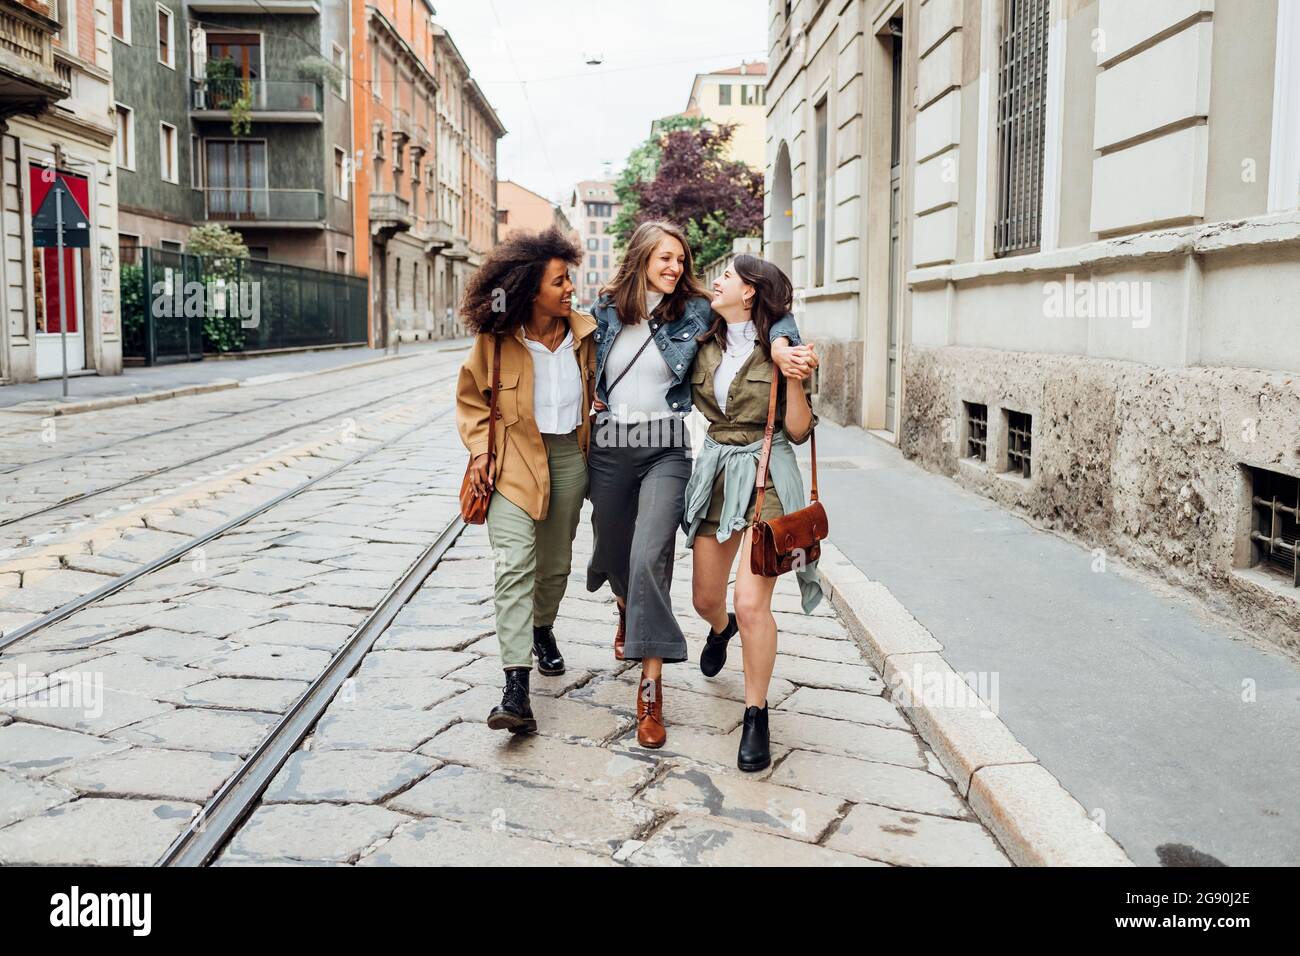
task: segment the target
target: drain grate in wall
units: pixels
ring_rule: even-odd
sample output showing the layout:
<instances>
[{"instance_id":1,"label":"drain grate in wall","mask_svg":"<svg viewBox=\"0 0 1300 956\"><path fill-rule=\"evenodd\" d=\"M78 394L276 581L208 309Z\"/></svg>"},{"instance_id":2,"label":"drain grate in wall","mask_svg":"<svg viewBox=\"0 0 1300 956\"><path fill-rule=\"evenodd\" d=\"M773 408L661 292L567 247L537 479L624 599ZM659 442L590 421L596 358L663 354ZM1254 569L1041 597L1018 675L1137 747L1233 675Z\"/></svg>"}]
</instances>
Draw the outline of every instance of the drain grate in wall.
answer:
<instances>
[{"instance_id":1,"label":"drain grate in wall","mask_svg":"<svg viewBox=\"0 0 1300 956\"><path fill-rule=\"evenodd\" d=\"M1300 479L1258 468L1248 467L1252 491L1252 520L1251 541L1257 546L1260 563L1291 578L1293 586L1300 587L1300 559L1298 555L1300 539Z\"/></svg>"},{"instance_id":2,"label":"drain grate in wall","mask_svg":"<svg viewBox=\"0 0 1300 956\"><path fill-rule=\"evenodd\" d=\"M987 462L987 443L988 419L987 404L965 402L967 425L967 445L966 456L983 462Z\"/></svg>"},{"instance_id":3,"label":"drain grate in wall","mask_svg":"<svg viewBox=\"0 0 1300 956\"><path fill-rule=\"evenodd\" d=\"M1025 479L1031 476L1031 461L1032 451L1031 442L1032 420L1031 414L1007 410L1006 414L1008 434L1007 455L1007 470L1020 473Z\"/></svg>"}]
</instances>

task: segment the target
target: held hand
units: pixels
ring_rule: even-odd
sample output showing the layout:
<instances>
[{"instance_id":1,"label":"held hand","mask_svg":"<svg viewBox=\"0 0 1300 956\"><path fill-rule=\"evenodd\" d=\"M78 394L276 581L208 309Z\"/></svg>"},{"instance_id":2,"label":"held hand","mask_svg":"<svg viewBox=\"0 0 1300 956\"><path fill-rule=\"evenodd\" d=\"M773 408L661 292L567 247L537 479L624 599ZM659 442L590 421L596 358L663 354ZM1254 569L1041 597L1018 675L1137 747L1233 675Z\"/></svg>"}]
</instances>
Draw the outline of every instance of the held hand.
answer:
<instances>
[{"instance_id":1,"label":"held hand","mask_svg":"<svg viewBox=\"0 0 1300 956\"><path fill-rule=\"evenodd\" d=\"M818 365L818 360L813 345L788 346L784 347L773 345L773 360L784 377L797 381L801 381L809 377Z\"/></svg>"},{"instance_id":2,"label":"held hand","mask_svg":"<svg viewBox=\"0 0 1300 956\"><path fill-rule=\"evenodd\" d=\"M489 493L493 483L493 479L488 470L489 457L487 453L476 456L472 464L470 475L471 488L476 496L481 496Z\"/></svg>"},{"instance_id":3,"label":"held hand","mask_svg":"<svg viewBox=\"0 0 1300 956\"><path fill-rule=\"evenodd\" d=\"M607 410L607 405L603 402L598 399L594 399L593 406L594 410L598 412Z\"/></svg>"}]
</instances>

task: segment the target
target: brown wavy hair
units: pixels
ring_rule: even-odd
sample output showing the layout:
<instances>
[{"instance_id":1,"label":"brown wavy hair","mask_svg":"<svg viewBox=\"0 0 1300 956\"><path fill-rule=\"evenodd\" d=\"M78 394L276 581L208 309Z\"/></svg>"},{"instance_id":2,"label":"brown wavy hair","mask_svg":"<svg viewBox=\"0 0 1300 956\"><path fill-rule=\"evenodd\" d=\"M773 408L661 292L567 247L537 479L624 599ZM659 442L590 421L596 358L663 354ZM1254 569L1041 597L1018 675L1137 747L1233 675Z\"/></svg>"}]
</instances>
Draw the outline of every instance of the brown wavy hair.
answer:
<instances>
[{"instance_id":1,"label":"brown wavy hair","mask_svg":"<svg viewBox=\"0 0 1300 956\"><path fill-rule=\"evenodd\" d=\"M515 232L499 244L469 279L461 301L460 314L467 328L474 333L511 333L528 318L547 267L552 260L559 258L575 268L582 263L583 253L579 245L555 226L541 232Z\"/></svg>"},{"instance_id":2,"label":"brown wavy hair","mask_svg":"<svg viewBox=\"0 0 1300 956\"><path fill-rule=\"evenodd\" d=\"M771 357L770 329L775 323L791 312L793 300L793 287L791 281L780 268L764 259L746 254L733 257L731 267L743 281L754 289L750 310L756 333L756 341L769 361ZM715 341L724 351L726 347L725 318L717 314L709 328L697 338L697 342Z\"/></svg>"},{"instance_id":3,"label":"brown wavy hair","mask_svg":"<svg viewBox=\"0 0 1300 956\"><path fill-rule=\"evenodd\" d=\"M646 296L649 288L645 275L650 258L660 241L666 236L674 237L684 249L684 264L683 271L672 294L664 298L658 311L667 321L675 321L681 318L690 299L700 297L708 298L707 293L695 271L691 249L684 230L674 223L662 220L652 220L641 223L633 232L616 273L611 281L601 288L599 296L608 296L617 310L619 320L622 325L635 325L648 318L645 312Z\"/></svg>"}]
</instances>

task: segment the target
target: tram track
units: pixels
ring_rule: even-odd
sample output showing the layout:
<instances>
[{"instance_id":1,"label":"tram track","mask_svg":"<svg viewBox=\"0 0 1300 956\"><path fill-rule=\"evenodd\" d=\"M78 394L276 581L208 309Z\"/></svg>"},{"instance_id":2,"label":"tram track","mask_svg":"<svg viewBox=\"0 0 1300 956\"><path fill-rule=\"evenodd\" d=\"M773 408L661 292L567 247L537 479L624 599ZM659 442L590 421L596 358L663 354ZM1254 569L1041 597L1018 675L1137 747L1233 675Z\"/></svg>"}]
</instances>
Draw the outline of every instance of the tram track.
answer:
<instances>
[{"instance_id":1,"label":"tram track","mask_svg":"<svg viewBox=\"0 0 1300 956\"><path fill-rule=\"evenodd\" d=\"M20 515L0 520L0 529L49 514L118 490L133 484L235 453L242 449L300 429L308 429L333 419L359 412L399 397L389 393L367 402L332 411L325 415L306 421L300 421L250 439L173 464L166 465L99 488L72 496ZM384 377L380 382L389 382L396 378L414 375L428 375L428 368ZM439 385L451 376L442 376L427 384ZM200 424L209 424L214 420L208 420ZM327 393L316 393L312 398Z\"/></svg>"}]
</instances>

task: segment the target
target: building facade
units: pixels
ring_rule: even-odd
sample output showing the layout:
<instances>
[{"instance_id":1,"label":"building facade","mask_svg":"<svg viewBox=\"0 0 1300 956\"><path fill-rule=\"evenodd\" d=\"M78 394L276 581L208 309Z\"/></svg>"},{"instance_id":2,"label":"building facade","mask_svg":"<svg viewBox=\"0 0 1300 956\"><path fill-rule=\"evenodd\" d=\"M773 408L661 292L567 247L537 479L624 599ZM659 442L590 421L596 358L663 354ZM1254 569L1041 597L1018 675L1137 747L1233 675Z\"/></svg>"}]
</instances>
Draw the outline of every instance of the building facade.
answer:
<instances>
[{"instance_id":1,"label":"building facade","mask_svg":"<svg viewBox=\"0 0 1300 956\"><path fill-rule=\"evenodd\" d=\"M599 293L599 289L612 278L618 259L609 230L621 207L616 198L614 182L589 180L580 182L576 185L570 198L569 208L574 211L572 220L584 252L584 261L578 272L576 285L580 301L584 308L592 305Z\"/></svg>"},{"instance_id":2,"label":"building facade","mask_svg":"<svg viewBox=\"0 0 1300 956\"><path fill-rule=\"evenodd\" d=\"M823 347L816 401L823 415L875 430L924 466L1106 553L1151 569L1281 646L1300 650L1300 578L1296 565L1300 486L1300 350L1290 306L1300 288L1300 11L1286 0L801 0L771 3L765 246L797 283L806 333Z\"/></svg>"},{"instance_id":3,"label":"building facade","mask_svg":"<svg viewBox=\"0 0 1300 956\"><path fill-rule=\"evenodd\" d=\"M696 75L683 116L701 116L715 125L733 124L735 128L728 150L728 158L742 162L754 169L763 169L765 164L766 80L767 64L760 62L743 62L739 66Z\"/></svg>"},{"instance_id":4,"label":"building facade","mask_svg":"<svg viewBox=\"0 0 1300 956\"><path fill-rule=\"evenodd\" d=\"M121 332L118 312L117 263L117 189L112 119L113 89L109 0L47 3L42 0L2 1L0 5L0 184L4 253L0 260L0 384L61 375L66 357L68 370L115 374L121 372ZM57 183L75 203L89 233L87 247L64 250L62 284L57 250L35 245L32 220Z\"/></svg>"},{"instance_id":5,"label":"building facade","mask_svg":"<svg viewBox=\"0 0 1300 956\"><path fill-rule=\"evenodd\" d=\"M350 272L354 267L352 200L346 176L352 136L346 77L349 25L346 7L296 0L267 3L250 0L111 0L114 62L119 66L114 109L118 134L118 167L124 255L135 245L181 250L193 225L217 221L240 233L253 256L319 269Z\"/></svg>"},{"instance_id":6,"label":"building facade","mask_svg":"<svg viewBox=\"0 0 1300 956\"><path fill-rule=\"evenodd\" d=\"M507 180L497 182L497 219L499 239L503 241L516 231L540 232L552 227L558 228L566 234L572 234L574 230L559 205L517 183Z\"/></svg>"}]
</instances>

